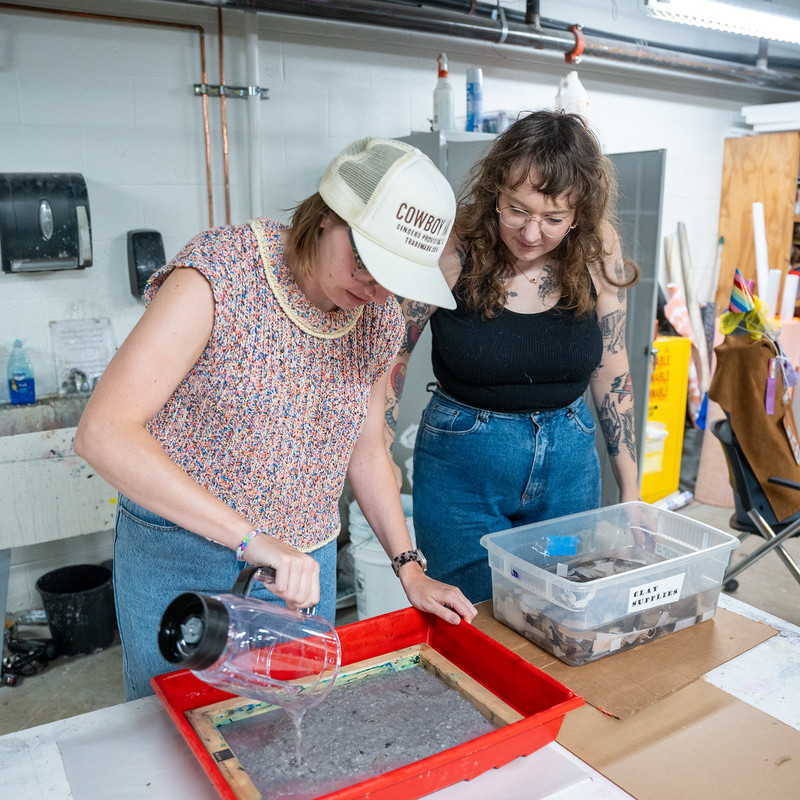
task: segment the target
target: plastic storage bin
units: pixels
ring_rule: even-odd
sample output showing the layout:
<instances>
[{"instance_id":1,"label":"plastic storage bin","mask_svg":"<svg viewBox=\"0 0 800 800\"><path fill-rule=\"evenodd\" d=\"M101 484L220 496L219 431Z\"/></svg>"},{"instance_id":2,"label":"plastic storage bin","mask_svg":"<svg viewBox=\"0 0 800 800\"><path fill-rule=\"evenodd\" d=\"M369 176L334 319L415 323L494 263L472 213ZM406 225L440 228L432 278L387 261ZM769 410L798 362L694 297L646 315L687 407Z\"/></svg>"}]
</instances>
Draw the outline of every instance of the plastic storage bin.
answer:
<instances>
[{"instance_id":1,"label":"plastic storage bin","mask_svg":"<svg viewBox=\"0 0 800 800\"><path fill-rule=\"evenodd\" d=\"M730 554L739 544L734 536L675 513L634 501L482 536L481 543L487 549L492 575L494 617L571 666L578 666L636 646L713 617Z\"/></svg>"}]
</instances>

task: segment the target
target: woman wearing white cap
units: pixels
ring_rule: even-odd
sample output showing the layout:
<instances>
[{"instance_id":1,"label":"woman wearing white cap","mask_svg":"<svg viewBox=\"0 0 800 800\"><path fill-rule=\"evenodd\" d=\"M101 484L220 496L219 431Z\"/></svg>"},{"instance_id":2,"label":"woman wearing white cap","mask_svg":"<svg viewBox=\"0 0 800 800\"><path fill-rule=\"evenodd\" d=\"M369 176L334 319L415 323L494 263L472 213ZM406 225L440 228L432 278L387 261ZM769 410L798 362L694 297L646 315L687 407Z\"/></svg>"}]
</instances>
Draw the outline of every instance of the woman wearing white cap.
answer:
<instances>
[{"instance_id":1,"label":"woman wearing white cap","mask_svg":"<svg viewBox=\"0 0 800 800\"><path fill-rule=\"evenodd\" d=\"M290 228L268 219L210 230L198 235L148 284L146 312L109 364L87 406L75 437L75 450L120 492L114 551L114 582L127 699L151 693L149 679L176 667L162 658L156 642L163 609L181 592L228 593L244 561L276 569L275 583L251 593L261 599L281 598L293 609L317 605L318 612L333 622L335 611L338 502L346 475L366 518L385 549L413 606L453 622L474 617L475 610L459 590L426 577L422 555L412 548L392 470L382 441L386 372L404 335L402 315L393 293L450 308L455 304L437 265L453 220L455 203L450 187L429 159L410 145L392 140L366 139L351 144L329 165L316 194L296 206Z\"/></svg>"}]
</instances>

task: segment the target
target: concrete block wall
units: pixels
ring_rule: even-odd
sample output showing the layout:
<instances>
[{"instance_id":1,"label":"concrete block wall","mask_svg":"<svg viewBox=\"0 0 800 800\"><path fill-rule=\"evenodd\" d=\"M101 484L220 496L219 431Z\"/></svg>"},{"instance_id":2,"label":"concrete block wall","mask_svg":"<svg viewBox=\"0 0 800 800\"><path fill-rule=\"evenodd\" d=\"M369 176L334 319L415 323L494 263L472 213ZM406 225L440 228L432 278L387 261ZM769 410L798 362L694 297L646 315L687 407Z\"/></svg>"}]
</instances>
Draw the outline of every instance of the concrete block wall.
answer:
<instances>
[{"instance_id":1,"label":"concrete block wall","mask_svg":"<svg viewBox=\"0 0 800 800\"><path fill-rule=\"evenodd\" d=\"M2 8L0 12L0 172L81 172L87 180L95 264L84 271L0 275L0 364L5 364L14 339L22 337L33 362L39 396L57 392L48 321L110 316L117 347L141 315L144 304L129 291L126 231L150 227L162 232L168 259L195 233L209 226L202 106L192 87L201 82L199 35L195 30L68 17ZM268 14L257 16L258 85L269 89L269 100L258 101L258 174L252 174L247 100L227 99L231 222L244 222L256 213L288 220L287 209L314 191L328 161L350 140L366 135L399 136L430 128L437 53L447 51L456 95L456 118L465 117L465 73L471 65L484 67L484 109L516 112L552 106L558 83L568 70L562 55L419 34ZM607 152L666 148L667 162L662 234L675 232L678 220L686 222L696 270L711 268L717 236L723 141L738 126L741 105L787 99L779 93L652 71L645 73L588 58L577 68L590 97L590 122ZM69 9L203 26L209 84L220 83L216 8L163 2L74 0ZM108 557L109 536L83 537L75 547L43 545L13 553L9 609L35 601L27 585L37 572L79 560L101 561ZM602 30L634 30L636 3L597 4L586 1L543 5L543 15L569 17ZM225 84L249 85L246 12L224 11ZM214 224L225 223L220 100L209 98ZM251 209L250 181L257 181L263 207ZM65 8L65 4L40 0L39 7ZM7 386L1 381L0 403L8 401Z\"/></svg>"}]
</instances>

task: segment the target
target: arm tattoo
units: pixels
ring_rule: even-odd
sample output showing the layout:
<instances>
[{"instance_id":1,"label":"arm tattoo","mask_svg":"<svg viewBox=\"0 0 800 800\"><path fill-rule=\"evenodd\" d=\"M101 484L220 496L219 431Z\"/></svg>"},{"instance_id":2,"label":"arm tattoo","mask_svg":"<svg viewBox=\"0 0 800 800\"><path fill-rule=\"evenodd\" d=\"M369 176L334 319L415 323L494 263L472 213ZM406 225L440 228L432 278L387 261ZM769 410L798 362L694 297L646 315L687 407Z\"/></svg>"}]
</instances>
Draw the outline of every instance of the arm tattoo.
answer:
<instances>
[{"instance_id":1,"label":"arm tattoo","mask_svg":"<svg viewBox=\"0 0 800 800\"><path fill-rule=\"evenodd\" d=\"M616 394L618 404L626 397L633 397L632 380L630 372L626 372L626 373L615 378L612 382L610 394Z\"/></svg>"},{"instance_id":2,"label":"arm tattoo","mask_svg":"<svg viewBox=\"0 0 800 800\"><path fill-rule=\"evenodd\" d=\"M619 456L621 447L625 448L632 460L636 463L636 454L634 444L634 428L632 411L620 412L609 395L604 400L598 416L603 432L610 458Z\"/></svg>"},{"instance_id":3,"label":"arm tattoo","mask_svg":"<svg viewBox=\"0 0 800 800\"><path fill-rule=\"evenodd\" d=\"M406 321L406 338L400 352L411 353L416 345L424 329L431 306L426 304L415 301L406 300L407 305L405 309Z\"/></svg>"},{"instance_id":4,"label":"arm tattoo","mask_svg":"<svg viewBox=\"0 0 800 800\"><path fill-rule=\"evenodd\" d=\"M387 392L384 413L384 428L385 440L388 448L393 444L399 413L399 406L404 387L407 365L401 361L392 366L388 377L390 392ZM397 296L397 300L401 303L406 322L405 337L398 354L411 354L419 339L430 314L431 306L426 304Z\"/></svg>"},{"instance_id":5,"label":"arm tattoo","mask_svg":"<svg viewBox=\"0 0 800 800\"><path fill-rule=\"evenodd\" d=\"M621 436L621 425L619 415L616 407L612 402L610 397L607 395L602 404L599 415L599 419L603 432L609 456L614 457L619 456L619 448Z\"/></svg>"},{"instance_id":6,"label":"arm tattoo","mask_svg":"<svg viewBox=\"0 0 800 800\"><path fill-rule=\"evenodd\" d=\"M624 332L625 334L624 316L624 312L620 309L602 317L600 321L600 327L603 340L606 344L606 349L611 353L623 352L625 348Z\"/></svg>"},{"instance_id":7,"label":"arm tattoo","mask_svg":"<svg viewBox=\"0 0 800 800\"><path fill-rule=\"evenodd\" d=\"M391 370L389 374L389 381L390 387L394 394L394 397L387 395L385 407L385 422L386 428L391 432L392 438L396 430L399 411L399 404L403 392L407 368L406 363L396 363Z\"/></svg>"},{"instance_id":8,"label":"arm tattoo","mask_svg":"<svg viewBox=\"0 0 800 800\"><path fill-rule=\"evenodd\" d=\"M389 376L389 380L393 390L399 399L402 396L407 369L406 365L398 362L392 370Z\"/></svg>"},{"instance_id":9,"label":"arm tattoo","mask_svg":"<svg viewBox=\"0 0 800 800\"><path fill-rule=\"evenodd\" d=\"M635 445L634 416L632 411L625 411L620 415L622 426L622 441L632 461L636 464L637 460Z\"/></svg>"},{"instance_id":10,"label":"arm tattoo","mask_svg":"<svg viewBox=\"0 0 800 800\"><path fill-rule=\"evenodd\" d=\"M397 420L397 403L389 403L387 402L385 410L385 424L388 429L393 432L396 432Z\"/></svg>"}]
</instances>

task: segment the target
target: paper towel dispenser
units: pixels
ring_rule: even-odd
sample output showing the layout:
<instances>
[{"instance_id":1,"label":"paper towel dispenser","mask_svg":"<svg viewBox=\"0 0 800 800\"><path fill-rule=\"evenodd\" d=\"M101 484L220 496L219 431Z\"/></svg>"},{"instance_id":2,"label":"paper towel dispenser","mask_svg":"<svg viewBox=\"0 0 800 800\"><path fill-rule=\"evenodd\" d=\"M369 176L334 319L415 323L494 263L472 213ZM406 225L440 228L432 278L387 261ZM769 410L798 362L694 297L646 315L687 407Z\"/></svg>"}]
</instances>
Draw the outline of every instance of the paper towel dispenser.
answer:
<instances>
[{"instance_id":1,"label":"paper towel dispenser","mask_svg":"<svg viewBox=\"0 0 800 800\"><path fill-rule=\"evenodd\" d=\"M73 269L81 269L92 265L91 229L87 188L83 176L76 173L0 173L0 258L4 272L22 272Z\"/></svg>"}]
</instances>

